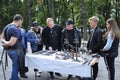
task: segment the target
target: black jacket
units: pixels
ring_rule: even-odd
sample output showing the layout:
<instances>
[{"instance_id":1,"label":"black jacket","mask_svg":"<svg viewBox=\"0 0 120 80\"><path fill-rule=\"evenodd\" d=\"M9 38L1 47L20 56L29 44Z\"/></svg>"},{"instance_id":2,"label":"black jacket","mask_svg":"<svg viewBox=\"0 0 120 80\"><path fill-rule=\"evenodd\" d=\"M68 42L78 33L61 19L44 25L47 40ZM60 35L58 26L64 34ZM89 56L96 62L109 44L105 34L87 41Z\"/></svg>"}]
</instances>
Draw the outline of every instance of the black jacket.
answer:
<instances>
[{"instance_id":1,"label":"black jacket","mask_svg":"<svg viewBox=\"0 0 120 80\"><path fill-rule=\"evenodd\" d=\"M110 49L104 53L102 54L107 54L108 56L109 57L114 58L118 56L118 52L119 44L119 40L118 39L114 39L114 40Z\"/></svg>"},{"instance_id":2,"label":"black jacket","mask_svg":"<svg viewBox=\"0 0 120 80\"><path fill-rule=\"evenodd\" d=\"M56 25L51 29L47 26L43 29L42 36L42 40L44 44L46 47L47 50L49 46L50 48L50 45L53 49L54 50L61 50L61 32L62 28L58 25Z\"/></svg>"},{"instance_id":3,"label":"black jacket","mask_svg":"<svg viewBox=\"0 0 120 80\"><path fill-rule=\"evenodd\" d=\"M92 50L92 53L99 53L100 52L100 48L101 50L103 46L102 34L102 30L98 27L96 27L94 33L93 32L93 36L90 42L91 35L87 44L87 48L88 50Z\"/></svg>"},{"instance_id":4,"label":"black jacket","mask_svg":"<svg viewBox=\"0 0 120 80\"><path fill-rule=\"evenodd\" d=\"M75 28L72 30L63 29L61 36L61 42L63 51L64 49L67 50L67 48L70 52L71 50L72 49L75 53L76 51L76 47L79 48L81 45L81 40L80 31L76 28ZM77 43L76 44L76 42L77 42ZM77 50L78 50L79 49L77 49Z\"/></svg>"}]
</instances>

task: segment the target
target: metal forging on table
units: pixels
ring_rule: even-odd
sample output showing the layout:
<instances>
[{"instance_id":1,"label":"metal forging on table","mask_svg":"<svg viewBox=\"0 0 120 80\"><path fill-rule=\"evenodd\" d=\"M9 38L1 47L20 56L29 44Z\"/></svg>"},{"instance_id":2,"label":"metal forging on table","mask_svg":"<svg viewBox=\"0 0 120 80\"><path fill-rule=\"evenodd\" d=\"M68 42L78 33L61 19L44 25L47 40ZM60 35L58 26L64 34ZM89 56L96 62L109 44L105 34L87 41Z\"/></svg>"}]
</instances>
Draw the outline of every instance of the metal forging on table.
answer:
<instances>
[{"instance_id":1,"label":"metal forging on table","mask_svg":"<svg viewBox=\"0 0 120 80\"><path fill-rule=\"evenodd\" d=\"M50 55L54 55L56 59L63 60L71 59L72 61L81 62L83 63L81 64L88 64L88 66L91 60L91 56L89 55L89 51L88 53L85 49L79 49L79 52L77 53L67 51L54 51L44 50L33 53L37 55L38 54L50 56ZM77 54L77 59L76 61L76 56L75 56Z\"/></svg>"}]
</instances>

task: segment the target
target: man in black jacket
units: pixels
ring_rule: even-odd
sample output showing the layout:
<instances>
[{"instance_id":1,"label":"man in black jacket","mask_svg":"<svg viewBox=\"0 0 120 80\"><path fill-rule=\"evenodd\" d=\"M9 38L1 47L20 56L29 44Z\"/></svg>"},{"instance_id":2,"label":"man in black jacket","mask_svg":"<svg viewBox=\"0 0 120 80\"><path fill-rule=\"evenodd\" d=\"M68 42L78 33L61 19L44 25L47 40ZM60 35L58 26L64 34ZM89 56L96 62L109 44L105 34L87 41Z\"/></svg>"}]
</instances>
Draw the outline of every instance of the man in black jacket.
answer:
<instances>
[{"instance_id":1,"label":"man in black jacket","mask_svg":"<svg viewBox=\"0 0 120 80\"><path fill-rule=\"evenodd\" d=\"M76 27L75 29L74 22L71 20L67 20L65 30L64 28L62 32L61 39L62 49L65 50L70 51L68 52L73 52L77 53L79 48L80 48L81 44L81 39L80 32ZM69 75L67 79L68 80L70 80L68 79L72 77L72 75ZM77 75L77 77L78 77L78 76ZM79 76L79 78L80 78L80 77Z\"/></svg>"},{"instance_id":2,"label":"man in black jacket","mask_svg":"<svg viewBox=\"0 0 120 80\"><path fill-rule=\"evenodd\" d=\"M94 16L90 18L89 21L90 25L92 29L91 34L87 45L87 49L92 53L90 55L94 56L93 57L93 59L90 64L92 66L93 70L93 80L95 80L97 76L98 72L98 61L99 57L98 52L99 54L101 47L102 49L102 43L103 45L102 41L103 43L102 38L102 32L100 28L98 26L99 18L96 16Z\"/></svg>"},{"instance_id":3,"label":"man in black jacket","mask_svg":"<svg viewBox=\"0 0 120 80\"><path fill-rule=\"evenodd\" d=\"M77 28L76 29L72 20L68 20L66 23L66 25L65 30L64 28L62 32L61 39L62 49L66 50L71 51L72 48L74 52L79 52L78 51L78 48L77 51L76 51L76 47L79 48L80 48L81 44L81 39L80 32Z\"/></svg>"},{"instance_id":4,"label":"man in black jacket","mask_svg":"<svg viewBox=\"0 0 120 80\"><path fill-rule=\"evenodd\" d=\"M43 29L42 36L42 40L43 42L46 47L46 49L52 51L52 50L56 50L60 51L61 49L61 41L60 43L61 39L61 32L62 28L58 25L54 24L54 22L52 18L47 18L46 22L47 24L47 26ZM54 78L53 72L49 72L50 74L50 78L54 79L52 78ZM55 73L56 75L61 76L59 73Z\"/></svg>"},{"instance_id":5,"label":"man in black jacket","mask_svg":"<svg viewBox=\"0 0 120 80\"><path fill-rule=\"evenodd\" d=\"M62 28L58 25L54 24L54 22L52 18L48 18L46 22L47 24L47 26L43 29L42 36L43 43L45 44L47 50L59 50L60 52L61 48L61 42L60 44L61 36L61 32Z\"/></svg>"}]
</instances>

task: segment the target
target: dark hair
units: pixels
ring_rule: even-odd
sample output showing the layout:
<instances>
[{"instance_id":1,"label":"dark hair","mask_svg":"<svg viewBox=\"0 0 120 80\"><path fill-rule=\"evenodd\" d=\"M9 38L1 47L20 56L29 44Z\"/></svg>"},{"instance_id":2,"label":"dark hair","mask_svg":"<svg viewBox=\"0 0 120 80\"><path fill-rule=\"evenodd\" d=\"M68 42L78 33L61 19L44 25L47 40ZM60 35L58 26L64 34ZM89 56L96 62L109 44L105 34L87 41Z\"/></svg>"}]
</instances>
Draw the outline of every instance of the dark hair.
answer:
<instances>
[{"instance_id":1,"label":"dark hair","mask_svg":"<svg viewBox=\"0 0 120 80\"><path fill-rule=\"evenodd\" d=\"M14 21L23 20L23 18L20 14L16 14L13 18Z\"/></svg>"}]
</instances>

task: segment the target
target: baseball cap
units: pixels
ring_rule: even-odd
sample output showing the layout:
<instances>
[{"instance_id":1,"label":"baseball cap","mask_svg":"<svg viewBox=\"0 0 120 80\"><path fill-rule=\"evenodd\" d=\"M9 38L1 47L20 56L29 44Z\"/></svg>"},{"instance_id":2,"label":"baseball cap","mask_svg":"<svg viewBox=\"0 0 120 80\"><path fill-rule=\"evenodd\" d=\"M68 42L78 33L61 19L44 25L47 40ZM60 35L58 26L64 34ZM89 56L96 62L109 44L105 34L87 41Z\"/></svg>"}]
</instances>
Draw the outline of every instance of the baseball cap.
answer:
<instances>
[{"instance_id":1,"label":"baseball cap","mask_svg":"<svg viewBox=\"0 0 120 80\"><path fill-rule=\"evenodd\" d=\"M39 26L38 21L37 23L36 21L32 23L32 27L38 27Z\"/></svg>"},{"instance_id":2,"label":"baseball cap","mask_svg":"<svg viewBox=\"0 0 120 80\"><path fill-rule=\"evenodd\" d=\"M74 24L73 20L67 20L66 23L66 25Z\"/></svg>"}]
</instances>

